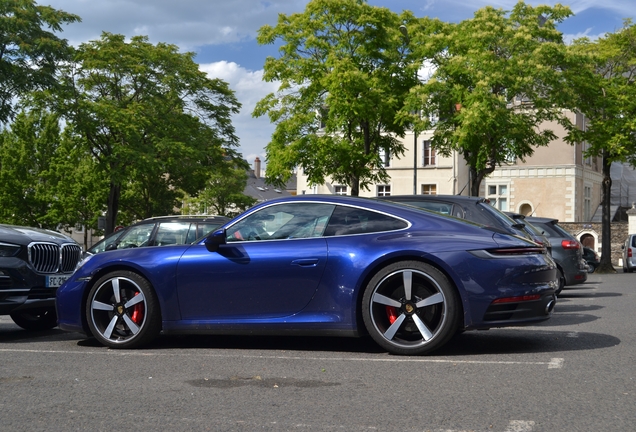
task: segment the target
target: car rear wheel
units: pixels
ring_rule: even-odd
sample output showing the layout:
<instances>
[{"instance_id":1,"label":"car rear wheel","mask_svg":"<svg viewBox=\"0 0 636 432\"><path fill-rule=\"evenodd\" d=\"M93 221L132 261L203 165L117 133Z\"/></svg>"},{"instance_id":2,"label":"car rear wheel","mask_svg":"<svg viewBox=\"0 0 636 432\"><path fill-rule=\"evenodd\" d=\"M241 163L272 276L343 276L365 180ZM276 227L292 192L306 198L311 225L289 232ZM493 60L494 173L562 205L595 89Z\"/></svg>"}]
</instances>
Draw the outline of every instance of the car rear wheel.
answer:
<instances>
[{"instance_id":1,"label":"car rear wheel","mask_svg":"<svg viewBox=\"0 0 636 432\"><path fill-rule=\"evenodd\" d=\"M106 275L99 280L94 285L89 294L86 305L86 312L88 324L92 333L100 343L112 348L135 348L148 343L157 337L161 329L161 316L156 296L149 282L138 274L128 271L117 271Z\"/></svg>"},{"instance_id":2,"label":"car rear wheel","mask_svg":"<svg viewBox=\"0 0 636 432\"><path fill-rule=\"evenodd\" d=\"M35 331L41 331L48 330L57 326L57 316L54 308L35 308L12 313L11 312L10 316L14 323L26 330Z\"/></svg>"},{"instance_id":3,"label":"car rear wheel","mask_svg":"<svg viewBox=\"0 0 636 432\"><path fill-rule=\"evenodd\" d=\"M382 347L391 353L405 355L418 355L428 353L442 346L457 332L460 303L455 289L442 272L430 265L415 261L405 261L390 265L380 271L370 280L363 295L362 312L365 327L373 339Z\"/></svg>"},{"instance_id":4,"label":"car rear wheel","mask_svg":"<svg viewBox=\"0 0 636 432\"><path fill-rule=\"evenodd\" d=\"M561 269L557 269L558 281L558 287L556 291L555 290L555 295L559 295L563 289L565 285L565 278Z\"/></svg>"}]
</instances>

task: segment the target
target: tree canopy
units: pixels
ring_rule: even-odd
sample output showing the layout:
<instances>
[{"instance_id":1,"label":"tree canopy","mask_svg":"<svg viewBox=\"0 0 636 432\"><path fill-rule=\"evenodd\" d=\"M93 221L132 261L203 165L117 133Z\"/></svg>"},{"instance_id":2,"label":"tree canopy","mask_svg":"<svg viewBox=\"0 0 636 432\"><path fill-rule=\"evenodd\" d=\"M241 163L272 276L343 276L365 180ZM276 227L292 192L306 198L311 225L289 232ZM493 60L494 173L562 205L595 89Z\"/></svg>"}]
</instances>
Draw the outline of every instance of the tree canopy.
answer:
<instances>
[{"instance_id":1,"label":"tree canopy","mask_svg":"<svg viewBox=\"0 0 636 432\"><path fill-rule=\"evenodd\" d=\"M97 169L105 174L109 185L106 219L106 233L110 233L116 225L122 194L126 187L131 187L138 202L137 216L146 217L155 214L157 201L164 202L160 206L162 212L175 206L180 190L195 194L202 188L214 167L222 168L224 158L237 156L235 148L239 144L230 118L241 106L225 81L208 78L193 60L194 53L179 53L177 46L161 43L153 46L144 36L135 36L128 43L124 36L104 33L101 39L82 44L75 53L72 61L63 67L60 87L48 93L45 99L66 122L77 136L76 140L95 160Z\"/></svg>"},{"instance_id":2,"label":"tree canopy","mask_svg":"<svg viewBox=\"0 0 636 432\"><path fill-rule=\"evenodd\" d=\"M443 30L435 33L413 31L411 38L419 65L426 63L432 67L432 76L414 88L400 116L403 121L416 124L416 130L434 129L432 144L440 154L448 156L455 150L463 156L469 166L471 177L470 194L478 197L481 181L498 166L511 160L521 159L532 154L535 147L548 145L556 137L552 130L538 128L545 121L566 121L561 110L568 99L567 73L569 66L566 48L555 25L571 15L569 8L559 5L533 7L519 1L510 12L488 6L478 10L472 18L456 24L446 24Z\"/></svg>"},{"instance_id":3,"label":"tree canopy","mask_svg":"<svg viewBox=\"0 0 636 432\"><path fill-rule=\"evenodd\" d=\"M585 38L575 41L570 50L578 56L580 66L571 81L575 94L576 105L589 120L587 127L582 130L571 125L568 140L572 142L587 142L586 156L602 156L603 185L602 202L602 251L611 251L611 222L610 205L612 180L610 173L611 162L628 162L636 167L636 27L630 20L626 20L622 28L595 41ZM611 261L611 253L602 253L599 271L603 272L614 271Z\"/></svg>"},{"instance_id":4,"label":"tree canopy","mask_svg":"<svg viewBox=\"0 0 636 432\"><path fill-rule=\"evenodd\" d=\"M37 5L34 0L0 0L0 124L8 121L14 114L14 100L30 91L50 87L57 84L55 73L59 61L68 58L69 50L66 40L58 38L53 32L62 32L62 25L80 21L78 16L45 6Z\"/></svg>"},{"instance_id":5,"label":"tree canopy","mask_svg":"<svg viewBox=\"0 0 636 432\"><path fill-rule=\"evenodd\" d=\"M351 195L358 195L359 189L389 179L380 158L380 152L384 151L398 157L404 153L404 147L396 137L405 135L405 125L396 121L396 115L415 79L415 72L410 66L413 53L407 49L399 29L400 25L421 26L409 11L398 15L385 8L371 6L362 0L313 0L308 3L304 12L290 15L280 14L276 27L267 25L259 29L257 40L261 44L282 43L279 58L268 57L264 66L264 80L280 83L278 91L263 98L256 106L253 116L268 115L276 128L266 148L267 156L266 178L270 183L281 184L287 181L296 168L301 167L311 184L322 184L328 176L334 181L351 187Z\"/></svg>"}]
</instances>

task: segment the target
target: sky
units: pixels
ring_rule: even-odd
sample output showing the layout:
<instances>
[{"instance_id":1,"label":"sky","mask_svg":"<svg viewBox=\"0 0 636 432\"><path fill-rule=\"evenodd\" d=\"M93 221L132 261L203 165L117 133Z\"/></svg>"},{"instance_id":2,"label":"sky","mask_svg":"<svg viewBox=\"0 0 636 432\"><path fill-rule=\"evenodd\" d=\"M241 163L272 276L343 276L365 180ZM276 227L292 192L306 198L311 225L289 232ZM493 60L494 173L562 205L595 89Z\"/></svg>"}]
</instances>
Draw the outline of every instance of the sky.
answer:
<instances>
[{"instance_id":1,"label":"sky","mask_svg":"<svg viewBox=\"0 0 636 432\"><path fill-rule=\"evenodd\" d=\"M274 128L267 117L253 118L251 114L257 101L277 89L276 84L262 81L263 67L266 57L277 56L277 48L270 46L259 46L255 39L259 28L266 24L275 25L279 14L302 13L309 0L39 0L39 4L79 15L83 22L66 25L60 36L76 46L83 42L98 39L103 31L127 36L146 35L151 43L163 42L176 45L182 50L196 53L195 60L210 77L227 81L243 108L232 120L240 141L239 151L251 165L257 156L266 164L266 148ZM622 28L624 18L636 18L636 0L569 0L559 3L569 6L574 15L558 26L567 43L573 39L584 36L594 39ZM386 7L397 13L409 10L419 17L427 16L449 22L457 22L472 18L476 10L486 6L511 10L517 0L367 0L370 5ZM530 5L548 4L553 5L559 2L551 0L528 1Z\"/></svg>"}]
</instances>

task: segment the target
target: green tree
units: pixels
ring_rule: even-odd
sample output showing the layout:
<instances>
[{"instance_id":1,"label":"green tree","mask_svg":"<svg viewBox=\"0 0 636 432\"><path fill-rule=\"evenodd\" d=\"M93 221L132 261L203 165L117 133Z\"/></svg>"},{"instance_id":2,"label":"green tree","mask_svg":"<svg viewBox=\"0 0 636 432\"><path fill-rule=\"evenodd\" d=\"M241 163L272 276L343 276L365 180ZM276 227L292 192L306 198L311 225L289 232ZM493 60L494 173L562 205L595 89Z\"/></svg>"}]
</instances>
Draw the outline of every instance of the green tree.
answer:
<instances>
[{"instance_id":1,"label":"green tree","mask_svg":"<svg viewBox=\"0 0 636 432\"><path fill-rule=\"evenodd\" d=\"M52 192L54 196L46 216L47 219L67 229L79 226L84 227L84 248L88 249L88 231L98 229L98 218L106 211L106 200L108 193L108 180L104 173L98 169L96 159L86 150L86 146L75 141L81 138L73 134L71 128L67 127L62 134L60 145L56 150L55 156L51 162L50 168L54 173L56 182Z\"/></svg>"},{"instance_id":2,"label":"green tree","mask_svg":"<svg viewBox=\"0 0 636 432\"><path fill-rule=\"evenodd\" d=\"M415 70L404 65L412 63L412 52L407 50L399 25L417 26L417 21L409 11L398 15L385 8L369 6L364 0L311 0L302 14L280 15L276 27L266 25L259 29L257 40L260 44L271 44L279 40L283 43L278 58L269 57L264 66L264 81L280 83L278 90L259 101L252 115L257 117L267 114L276 127L271 139L266 148L267 156L266 180L271 184L280 185L286 182L297 167L301 167L311 184L322 184L328 176L335 182L351 186L351 195L358 195L360 188L368 189L370 184L387 181L388 177L379 156L381 150L398 157L404 153L404 147L396 137L405 135L405 126L396 121L396 114L415 79Z\"/></svg>"},{"instance_id":3,"label":"green tree","mask_svg":"<svg viewBox=\"0 0 636 432\"><path fill-rule=\"evenodd\" d=\"M94 157L98 169L106 175L109 185L106 218L106 234L112 232L116 224L123 190L130 185L149 193L144 199L150 199L150 189L180 189L193 194L203 187L209 175L225 156L238 157L233 147L238 145L230 115L238 112L240 105L228 85L222 80L208 78L193 60L194 53L179 53L177 46L161 43L154 45L149 43L146 37L137 36L126 42L124 36L104 33L100 39L83 44L77 49L73 61L66 66L61 77L62 86L48 94L53 107L67 122L81 139L77 140ZM155 198L174 200L171 194L161 194L157 191L151 192ZM153 211L146 201L145 209L136 210L146 216Z\"/></svg>"},{"instance_id":4,"label":"green tree","mask_svg":"<svg viewBox=\"0 0 636 432\"><path fill-rule=\"evenodd\" d=\"M55 70L58 62L68 58L68 46L66 40L58 38L53 32L62 32L62 25L79 21L79 17L50 7L37 5L34 0L0 0L0 122L4 123L14 115L13 103L15 99L27 92L52 86L56 84Z\"/></svg>"},{"instance_id":5,"label":"green tree","mask_svg":"<svg viewBox=\"0 0 636 432\"><path fill-rule=\"evenodd\" d=\"M587 142L589 146L586 156L601 156L603 177L602 190L602 250L601 261L598 270L602 272L615 272L611 260L611 219L610 206L612 182L610 172L612 161L629 162L636 167L636 27L630 20L626 20L624 26L617 32L608 34L594 42L587 39L578 40L571 46L571 50L581 57L578 73L573 77L572 83L577 95L576 102L589 121L588 126L582 130L572 126L568 139L572 142Z\"/></svg>"},{"instance_id":6,"label":"green tree","mask_svg":"<svg viewBox=\"0 0 636 432\"><path fill-rule=\"evenodd\" d=\"M232 217L246 210L256 204L257 200L243 193L247 183L248 177L244 167L229 168L228 172L217 171L209 178L204 189L199 193L197 198L192 200L190 205L196 213L200 213L222 215Z\"/></svg>"},{"instance_id":7,"label":"green tree","mask_svg":"<svg viewBox=\"0 0 636 432\"><path fill-rule=\"evenodd\" d=\"M50 169L60 142L60 133L58 117L50 113L44 114L35 111L27 113L22 112L18 114L10 129L4 129L0 135L0 202L0 220L6 223L55 229L58 221L48 215L51 206L56 197L54 191L57 181L55 170Z\"/></svg>"},{"instance_id":8,"label":"green tree","mask_svg":"<svg viewBox=\"0 0 636 432\"><path fill-rule=\"evenodd\" d=\"M519 1L510 12L490 7L479 9L472 19L445 26L443 30L434 34L409 30L412 45L419 55L419 65L427 61L432 68L431 78L416 86L399 118L406 122L415 122L418 131L434 128L432 144L441 155L449 156L454 150L463 156L470 170L470 195L478 196L482 180L498 166L510 160L522 159L532 154L535 147L548 145L556 136L552 130L539 128L546 121L566 122L561 110L571 93L568 89L569 58L560 33L554 25L571 15L569 8L559 5L533 7ZM421 112L421 116L414 116L412 112Z\"/></svg>"}]
</instances>

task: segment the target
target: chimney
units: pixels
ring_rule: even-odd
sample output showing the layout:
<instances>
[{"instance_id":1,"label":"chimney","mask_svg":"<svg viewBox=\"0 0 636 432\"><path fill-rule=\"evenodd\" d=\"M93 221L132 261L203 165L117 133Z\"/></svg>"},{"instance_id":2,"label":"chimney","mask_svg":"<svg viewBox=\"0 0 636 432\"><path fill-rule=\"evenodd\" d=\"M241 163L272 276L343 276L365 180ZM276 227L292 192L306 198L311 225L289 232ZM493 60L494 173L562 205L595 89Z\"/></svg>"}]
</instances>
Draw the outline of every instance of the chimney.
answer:
<instances>
[{"instance_id":1,"label":"chimney","mask_svg":"<svg viewBox=\"0 0 636 432\"><path fill-rule=\"evenodd\" d=\"M260 157L256 157L254 161L254 174L256 178L260 178L261 170L261 160L258 158Z\"/></svg>"}]
</instances>

